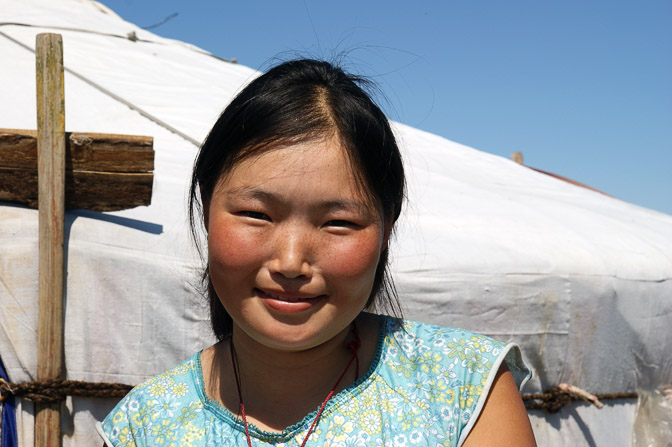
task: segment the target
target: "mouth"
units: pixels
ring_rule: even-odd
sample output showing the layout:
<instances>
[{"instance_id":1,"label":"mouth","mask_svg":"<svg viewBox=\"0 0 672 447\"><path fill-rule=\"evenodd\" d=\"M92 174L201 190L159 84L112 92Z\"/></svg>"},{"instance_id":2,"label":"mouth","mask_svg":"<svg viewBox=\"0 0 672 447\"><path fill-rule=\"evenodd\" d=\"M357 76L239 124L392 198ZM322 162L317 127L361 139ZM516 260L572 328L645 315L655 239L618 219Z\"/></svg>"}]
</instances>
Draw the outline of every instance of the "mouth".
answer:
<instances>
[{"instance_id":1,"label":"mouth","mask_svg":"<svg viewBox=\"0 0 672 447\"><path fill-rule=\"evenodd\" d=\"M276 300L282 301L286 301L289 303L295 303L303 301L308 301L323 297L325 295L312 295L312 296L292 294L286 294L280 295L259 289L255 289L258 294L263 298L270 298Z\"/></svg>"},{"instance_id":2,"label":"mouth","mask_svg":"<svg viewBox=\"0 0 672 447\"><path fill-rule=\"evenodd\" d=\"M300 298L296 298L281 296L266 292L261 292L265 295L270 298L288 302L296 302L307 301L315 298L317 297Z\"/></svg>"},{"instance_id":3,"label":"mouth","mask_svg":"<svg viewBox=\"0 0 672 447\"><path fill-rule=\"evenodd\" d=\"M305 311L318 305L326 295L311 295L295 293L287 293L283 292L282 294L265 291L261 289L255 288L255 291L260 298L262 298L266 305L276 311L284 313L293 313Z\"/></svg>"}]
</instances>

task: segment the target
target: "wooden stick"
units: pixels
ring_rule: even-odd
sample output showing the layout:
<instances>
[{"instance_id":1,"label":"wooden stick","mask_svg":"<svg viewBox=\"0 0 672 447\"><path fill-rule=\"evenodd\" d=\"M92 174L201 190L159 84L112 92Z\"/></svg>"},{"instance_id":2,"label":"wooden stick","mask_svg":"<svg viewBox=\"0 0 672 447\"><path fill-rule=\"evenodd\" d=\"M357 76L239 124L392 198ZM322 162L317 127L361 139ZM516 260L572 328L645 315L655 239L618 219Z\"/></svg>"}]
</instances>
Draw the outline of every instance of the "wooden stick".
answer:
<instances>
[{"instance_id":1,"label":"wooden stick","mask_svg":"<svg viewBox=\"0 0 672 447\"><path fill-rule=\"evenodd\" d=\"M39 34L36 39L37 106L38 138L39 270L38 301L38 352L37 379L61 379L63 371L63 285L64 203L65 167L65 128L63 46L61 36L57 34ZM35 445L42 447L60 447L60 404L36 404L35 435Z\"/></svg>"}]
</instances>

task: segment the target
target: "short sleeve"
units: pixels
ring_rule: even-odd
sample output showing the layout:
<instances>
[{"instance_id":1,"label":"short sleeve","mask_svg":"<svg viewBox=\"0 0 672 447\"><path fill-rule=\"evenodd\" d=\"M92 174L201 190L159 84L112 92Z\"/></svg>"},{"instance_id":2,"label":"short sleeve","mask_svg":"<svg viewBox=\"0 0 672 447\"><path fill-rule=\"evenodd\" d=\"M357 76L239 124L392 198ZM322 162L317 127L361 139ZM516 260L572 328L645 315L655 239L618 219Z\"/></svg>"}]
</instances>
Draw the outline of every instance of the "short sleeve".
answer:
<instances>
[{"instance_id":1,"label":"short sleeve","mask_svg":"<svg viewBox=\"0 0 672 447\"><path fill-rule=\"evenodd\" d=\"M392 327L386 345L384 362L387 367L379 373L392 392L391 397L395 405L396 419L403 422L390 421L390 428L396 432L413 434L414 427L425 426L427 430L418 435L437 445L460 445L466 438L482 410L499 368L505 363L511 372L519 391L531 376L531 372L523 360L520 349L513 343L506 343L459 328L445 328L412 321L403 321L403 327ZM408 415L416 415L418 419L405 424Z\"/></svg>"},{"instance_id":2,"label":"short sleeve","mask_svg":"<svg viewBox=\"0 0 672 447\"><path fill-rule=\"evenodd\" d=\"M202 414L203 406L199 398L192 375L195 356L164 373L152 378L137 386L122 399L100 424L99 432L109 447L141 447L159 445L183 445L183 439L203 430L197 425L202 422L199 418Z\"/></svg>"},{"instance_id":3,"label":"short sleeve","mask_svg":"<svg viewBox=\"0 0 672 447\"><path fill-rule=\"evenodd\" d=\"M464 370L464 382L471 384L464 388L469 391L461 399L473 399L473 403L467 412L462 413L462 427L457 445L461 446L475 424L484 406L500 367L505 364L511 373L519 392L532 375L531 371L524 361L519 346L513 343L506 344L482 335L472 334L468 338L477 345L485 345L483 357L488 359L482 362L487 366L481 371L473 370L468 368Z\"/></svg>"}]
</instances>

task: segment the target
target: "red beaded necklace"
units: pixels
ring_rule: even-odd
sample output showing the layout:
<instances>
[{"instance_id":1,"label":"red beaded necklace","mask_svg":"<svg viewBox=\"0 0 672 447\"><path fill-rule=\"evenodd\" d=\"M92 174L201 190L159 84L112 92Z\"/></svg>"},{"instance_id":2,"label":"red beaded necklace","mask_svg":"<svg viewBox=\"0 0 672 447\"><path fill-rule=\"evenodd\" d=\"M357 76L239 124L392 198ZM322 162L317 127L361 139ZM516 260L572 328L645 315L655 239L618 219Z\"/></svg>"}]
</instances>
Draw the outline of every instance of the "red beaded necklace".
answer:
<instances>
[{"instance_id":1,"label":"red beaded necklace","mask_svg":"<svg viewBox=\"0 0 672 447\"><path fill-rule=\"evenodd\" d=\"M356 324L353 320L352 327L354 338L351 342L347 344L347 348L352 352L352 356L342 373L321 405L300 447L304 447L308 439L319 419L324 409L354 360L355 362L356 374L355 378L359 378L359 364L358 351L361 344ZM252 447L251 439L248 426L242 395L239 374L239 365L231 337L230 344L230 349L232 364L238 392L240 405L240 409L247 439L248 447Z\"/></svg>"}]
</instances>

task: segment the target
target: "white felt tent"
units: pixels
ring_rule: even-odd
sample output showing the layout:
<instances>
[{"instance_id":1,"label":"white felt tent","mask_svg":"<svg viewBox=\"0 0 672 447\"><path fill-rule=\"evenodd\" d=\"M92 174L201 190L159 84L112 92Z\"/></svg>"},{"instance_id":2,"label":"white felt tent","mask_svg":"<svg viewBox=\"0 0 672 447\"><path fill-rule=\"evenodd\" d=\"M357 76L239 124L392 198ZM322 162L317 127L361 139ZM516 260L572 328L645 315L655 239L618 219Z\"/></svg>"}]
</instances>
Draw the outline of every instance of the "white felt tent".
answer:
<instances>
[{"instance_id":1,"label":"white felt tent","mask_svg":"<svg viewBox=\"0 0 672 447\"><path fill-rule=\"evenodd\" d=\"M565 381L595 393L635 391L644 378L651 385L671 382L672 329L672 217L644 209L539 173L503 159L400 124L395 126L404 154L409 180L409 201L392 250L393 271L408 317L449 326L460 326L520 344L536 374L524 392L536 392ZM0 0L0 128L36 129L34 36L45 31L63 34L65 60L66 130L153 136L157 156L152 206L111 213L73 211L66 214L67 283L65 321L65 364L68 379L134 384L173 365L211 342L204 305L193 289L200 265L189 240L185 211L187 185L196 148L224 106L240 87L257 75L254 70L216 58L188 44L161 38L125 21L100 4L87 0ZM0 203L0 354L13 383L34 380L36 370L37 284L37 211L22 206ZM539 445L630 445L635 400L608 401L602 410L574 403L555 415L531 414ZM77 398L66 401L62 418L64 446L87 446L97 440L92 423L103 418L115 401ZM18 417L21 446L32 446L33 404L20 400ZM126 38L132 31L139 40Z\"/></svg>"}]
</instances>

